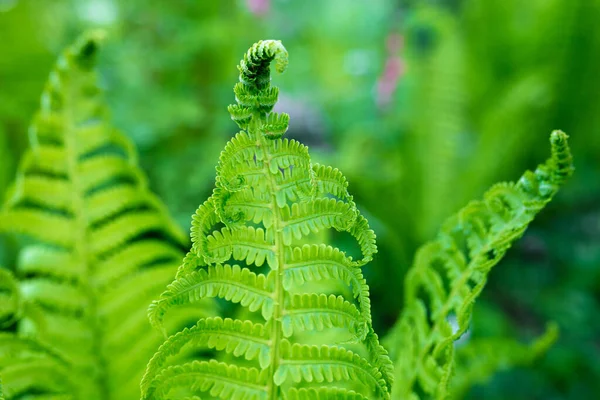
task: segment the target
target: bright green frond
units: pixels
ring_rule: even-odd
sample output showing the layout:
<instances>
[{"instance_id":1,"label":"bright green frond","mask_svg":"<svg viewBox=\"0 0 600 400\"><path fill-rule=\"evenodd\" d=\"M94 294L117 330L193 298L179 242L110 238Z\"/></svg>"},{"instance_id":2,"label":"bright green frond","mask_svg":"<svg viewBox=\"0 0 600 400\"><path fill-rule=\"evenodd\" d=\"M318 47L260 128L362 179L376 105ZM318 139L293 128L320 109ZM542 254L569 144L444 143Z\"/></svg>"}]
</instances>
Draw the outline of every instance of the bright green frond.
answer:
<instances>
[{"instance_id":1,"label":"bright green frond","mask_svg":"<svg viewBox=\"0 0 600 400\"><path fill-rule=\"evenodd\" d=\"M98 82L95 64L102 34L93 32L85 35L61 55L46 84L39 109L30 128L30 147L26 150L0 216L0 229L26 235L32 244L20 253L16 273L21 306L16 327L16 338L31 337L44 344L44 348L68 362L57 367L53 358L39 356L39 361L19 359L29 352L19 346L0 368L7 398L50 398L61 395L83 400L137 398L144 365L162 341L160 334L152 331L146 316L147 305L160 294L172 279L184 254L185 236L169 217L164 206L148 189L146 179L137 164L137 157L131 141L112 127ZM4 297L6 282L3 278L0 290L0 318L5 319ZM205 313L193 311L192 318Z\"/></svg>"},{"instance_id":2,"label":"bright green frond","mask_svg":"<svg viewBox=\"0 0 600 400\"><path fill-rule=\"evenodd\" d=\"M297 141L280 137L287 131L290 119L287 114L271 112L280 91L270 84L269 63L275 60L279 71L287 62L287 53L279 41L262 41L253 46L240 63L240 82L233 87L237 104L228 107L232 119L243 129L226 144L218 162L215 188L210 198L197 208L191 227L192 247L179 269L177 278L149 309L151 324L160 327L164 314L175 305L196 303L199 299L217 297L246 308L239 311L243 317L235 320L207 319L167 339L148 366L142 386L145 398L165 396L172 390L185 396L199 396L208 390L213 397L277 400L286 398L345 399L388 398L392 378L391 363L372 328L369 289L360 269L376 253L375 236L347 190L348 184L339 169L312 164L307 147ZM339 249L320 242L333 230L348 232L361 250L360 258L356 261ZM217 352L213 361L181 364L176 357L187 344L196 349L203 347ZM239 373L249 367L261 377L258 386ZM207 370L218 366L232 370L228 376ZM195 390L181 389L196 382ZM216 360L228 361L229 365L215 364ZM344 295L330 294L339 289Z\"/></svg>"},{"instance_id":3,"label":"bright green frond","mask_svg":"<svg viewBox=\"0 0 600 400\"><path fill-rule=\"evenodd\" d=\"M481 201L473 201L445 222L436 239L424 245L417 253L413 267L407 274L405 290L405 307L399 321L387 340L397 367L395 398L402 399L407 398L419 388L424 393L439 399L448 397L448 382L454 366L454 342L467 330L471 316L473 303L485 285L489 271L504 255L513 242L519 239L536 214L550 201L564 181L572 172L571 157L567 143L567 135L556 130L550 137L552 156L546 163L541 165L533 172L527 171L516 184L497 184L486 193ZM458 324L456 328L450 324L454 316Z\"/></svg>"}]
</instances>

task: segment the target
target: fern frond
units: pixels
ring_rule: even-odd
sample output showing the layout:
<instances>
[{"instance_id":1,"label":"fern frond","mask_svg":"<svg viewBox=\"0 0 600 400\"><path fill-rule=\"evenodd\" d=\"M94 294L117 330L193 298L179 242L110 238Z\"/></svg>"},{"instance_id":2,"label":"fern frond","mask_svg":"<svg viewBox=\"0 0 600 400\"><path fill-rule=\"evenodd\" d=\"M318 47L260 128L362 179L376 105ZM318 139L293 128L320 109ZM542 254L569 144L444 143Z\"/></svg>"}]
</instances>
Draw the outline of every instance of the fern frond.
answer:
<instances>
[{"instance_id":1,"label":"fern frond","mask_svg":"<svg viewBox=\"0 0 600 400\"><path fill-rule=\"evenodd\" d=\"M392 397L400 399L408 398L420 390L429 395L440 399L448 397L448 382L453 370L454 349L453 344L467 329L471 316L473 303L485 285L489 271L504 255L513 242L520 238L530 222L554 196L563 182L572 172L571 156L567 143L567 134L555 130L550 137L552 157L533 172L527 171L517 183L504 183L495 185L486 193L481 201L473 201L445 222L437 238L421 247L416 255L414 264L407 274L405 290L405 306L399 321L390 334L388 341L393 358L397 360L397 383ZM449 320L452 315L456 316L458 328L453 330Z\"/></svg>"},{"instance_id":2,"label":"fern frond","mask_svg":"<svg viewBox=\"0 0 600 400\"><path fill-rule=\"evenodd\" d=\"M183 254L186 239L168 215L164 206L148 189L145 177L137 165L137 158L132 143L111 126L94 70L101 34L95 32L83 36L76 44L63 53L51 74L42 96L41 106L30 128L30 147L24 156L0 218L0 229L28 235L35 243L21 252L16 271L22 304L21 319L17 325L17 337L32 337L46 349L66 360L67 364L56 367L48 356L40 356L39 361L1 365L0 371L3 375L7 398L70 395L74 398L97 399L135 398L139 393L138 383L142 376L142 363L148 360L162 339L154 332L148 334L147 306L172 279ZM69 377L69 385L64 385L58 375Z\"/></svg>"},{"instance_id":3,"label":"fern frond","mask_svg":"<svg viewBox=\"0 0 600 400\"><path fill-rule=\"evenodd\" d=\"M275 61L282 70L287 63L287 53L279 41L263 41L253 45L240 64L240 82L233 87L237 103L229 107L231 118L243 129L227 143L217 165L216 186L210 198L199 207L193 218L191 231L192 247L180 268L176 279L149 309L151 323L160 328L163 316L175 304L194 304L201 299L218 297L242 306L246 319L202 319L193 327L168 338L149 364L142 385L142 399L176 396L201 396L204 392L218 398L279 399L297 398L386 399L390 397L391 363L372 328L368 286L359 268L376 253L375 236L366 219L360 214L347 189L348 184L338 169L312 164L307 147L294 140L281 138L290 123L287 114L270 113L280 91L270 85L269 63ZM312 244L319 233L332 229L350 233L362 251L360 260L354 260L341 250L324 244ZM179 364L176 357L186 345L198 350L216 350L216 360ZM318 292L312 284L330 280L349 286L348 297Z\"/></svg>"}]
</instances>

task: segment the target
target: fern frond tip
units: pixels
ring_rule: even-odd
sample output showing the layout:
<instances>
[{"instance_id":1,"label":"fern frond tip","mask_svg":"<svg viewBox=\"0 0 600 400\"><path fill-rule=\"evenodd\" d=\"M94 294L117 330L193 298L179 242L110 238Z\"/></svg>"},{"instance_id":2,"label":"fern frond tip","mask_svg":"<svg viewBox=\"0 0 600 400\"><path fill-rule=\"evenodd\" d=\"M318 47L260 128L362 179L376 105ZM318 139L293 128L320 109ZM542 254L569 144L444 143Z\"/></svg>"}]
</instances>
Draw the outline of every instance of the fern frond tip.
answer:
<instances>
[{"instance_id":1,"label":"fern frond tip","mask_svg":"<svg viewBox=\"0 0 600 400\"><path fill-rule=\"evenodd\" d=\"M287 69L288 61L288 53L283 45L280 40L266 40L262 41L259 41L258 44L274 54L275 68L278 73L283 73Z\"/></svg>"},{"instance_id":2,"label":"fern frond tip","mask_svg":"<svg viewBox=\"0 0 600 400\"><path fill-rule=\"evenodd\" d=\"M256 90L264 89L270 81L269 64L274 61L276 71L280 73L284 72L288 63L288 53L280 40L261 40L250 47L238 66L240 73L240 82Z\"/></svg>"},{"instance_id":3,"label":"fern frond tip","mask_svg":"<svg viewBox=\"0 0 600 400\"><path fill-rule=\"evenodd\" d=\"M71 48L70 52L81 66L91 68L95 63L95 59L101 43L103 42L107 35L106 31L101 29L93 29L82 34Z\"/></svg>"},{"instance_id":4,"label":"fern frond tip","mask_svg":"<svg viewBox=\"0 0 600 400\"><path fill-rule=\"evenodd\" d=\"M573 173L574 169L571 151L568 142L569 135L560 130L556 130L551 133L550 140L553 165L557 166L553 176L560 181L561 181L569 177Z\"/></svg>"},{"instance_id":5,"label":"fern frond tip","mask_svg":"<svg viewBox=\"0 0 600 400\"><path fill-rule=\"evenodd\" d=\"M279 40L264 40L256 43L249 48L238 65L239 75L239 81L234 87L236 104L227 107L231 117L241 129L248 130L252 120L261 127L260 131L270 139L278 139L285 133L288 127L289 118L288 114L270 114L278 99L279 91L277 87L271 85L270 63L274 61L276 70L281 73L286 69L288 62L288 52Z\"/></svg>"}]
</instances>

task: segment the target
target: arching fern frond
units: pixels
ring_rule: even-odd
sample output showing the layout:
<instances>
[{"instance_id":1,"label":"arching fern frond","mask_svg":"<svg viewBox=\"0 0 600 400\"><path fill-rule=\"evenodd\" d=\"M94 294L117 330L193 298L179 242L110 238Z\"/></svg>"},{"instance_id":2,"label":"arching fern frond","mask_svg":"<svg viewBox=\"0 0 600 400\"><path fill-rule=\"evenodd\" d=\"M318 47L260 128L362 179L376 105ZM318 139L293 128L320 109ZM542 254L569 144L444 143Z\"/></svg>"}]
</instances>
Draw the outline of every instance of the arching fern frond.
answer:
<instances>
[{"instance_id":1,"label":"arching fern frond","mask_svg":"<svg viewBox=\"0 0 600 400\"><path fill-rule=\"evenodd\" d=\"M422 246L416 255L413 267L408 272L405 283L405 304L400 319L387 339L391 355L395 359L397 383L392 398L401 399L415 398L420 393L439 399L449 396L448 385L454 365L454 342L467 330L471 316L473 303L485 285L489 271L504 255L513 242L519 239L531 221L555 195L560 186L573 170L571 156L567 141L567 135L560 131L554 131L550 137L552 156L533 172L528 171L515 183L503 183L495 185L486 193L481 201L473 201L444 223L436 239ZM453 330L450 317L456 317L459 326Z\"/></svg>"},{"instance_id":2,"label":"arching fern frond","mask_svg":"<svg viewBox=\"0 0 600 400\"><path fill-rule=\"evenodd\" d=\"M16 180L0 218L1 229L24 234L35 240L35 244L22 251L16 271L22 306L16 335L11 339L14 353L0 363L7 398L49 398L63 394L79 399L123 399L139 397L139 384L145 364L161 341L161 337L150 329L146 316L147 306L172 279L182 257L186 239L169 217L164 206L149 190L144 176L136 164L137 157L131 143L111 126L94 69L100 34L96 32L84 36L63 53L51 74L42 96L41 107L30 128L30 145L21 162ZM58 364L54 357L37 348L35 357L30 349L14 343L27 336L65 361ZM2 278L0 297L4 304L4 290L8 281Z\"/></svg>"},{"instance_id":3,"label":"arching fern frond","mask_svg":"<svg viewBox=\"0 0 600 400\"><path fill-rule=\"evenodd\" d=\"M372 328L368 287L359 268L376 253L375 238L365 218L361 216L347 189L348 183L338 169L312 164L307 147L296 141L281 138L287 129L289 115L271 113L279 91L270 85L269 63L275 61L277 70L282 72L287 62L287 52L279 41L267 40L253 45L240 63L240 81L234 88L237 104L229 106L230 117L243 129L226 144L217 167L216 186L211 197L199 207L193 218L191 233L193 245L180 268L176 279L149 309L149 317L154 325L161 327L163 315L174 305L195 303L201 299L218 297L241 306L245 319L207 318L167 339L149 363L142 385L142 398L147 399L201 397L207 394L221 399L389 399L392 378L391 363ZM362 256L356 261L340 249L324 244L314 244L316 234L330 229L350 233L361 250ZM191 347L198 351L212 349L217 351L216 359L179 364L174 357L185 347ZM350 296L316 292L314 283L332 281L348 285Z\"/></svg>"}]
</instances>

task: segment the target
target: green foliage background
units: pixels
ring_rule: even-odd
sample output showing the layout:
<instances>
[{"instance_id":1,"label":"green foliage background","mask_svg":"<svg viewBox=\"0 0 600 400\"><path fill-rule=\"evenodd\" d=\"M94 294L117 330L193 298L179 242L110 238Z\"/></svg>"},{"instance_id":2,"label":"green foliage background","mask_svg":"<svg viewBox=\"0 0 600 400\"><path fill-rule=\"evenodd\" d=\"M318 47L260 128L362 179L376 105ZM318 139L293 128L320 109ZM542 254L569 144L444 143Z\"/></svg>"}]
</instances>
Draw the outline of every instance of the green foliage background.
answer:
<instances>
[{"instance_id":1,"label":"green foliage background","mask_svg":"<svg viewBox=\"0 0 600 400\"><path fill-rule=\"evenodd\" d=\"M270 37L282 40L291 55L289 71L277 79L282 92L279 106L291 114L290 135L308 144L315 160L336 165L346 174L358 205L368 218L379 239L379 254L365 271L371 287L375 328L382 333L392 325L402 305L401 282L418 245L431 238L442 220L498 180L511 180L546 156L548 132L559 128L569 133L577 170L571 180L492 274L477 307L469 340L493 336L518 337L527 340L541 333L547 320L557 320L561 333L558 343L534 366L497 374L492 381L472 389L468 398L504 399L584 399L600 392L600 321L600 109L597 67L600 63L600 0L478 0L394 1L388 0L222 1L0 0L0 188L3 192L27 143L27 126L37 106L44 82L57 53L87 27L107 28L109 36L101 61L101 74L116 125L135 141L152 187L185 229L190 216L214 186L214 166L224 142L235 132L225 107L232 101L231 85L236 79L239 56L256 40ZM16 250L8 238L0 239L0 264L12 266Z\"/></svg>"}]
</instances>

